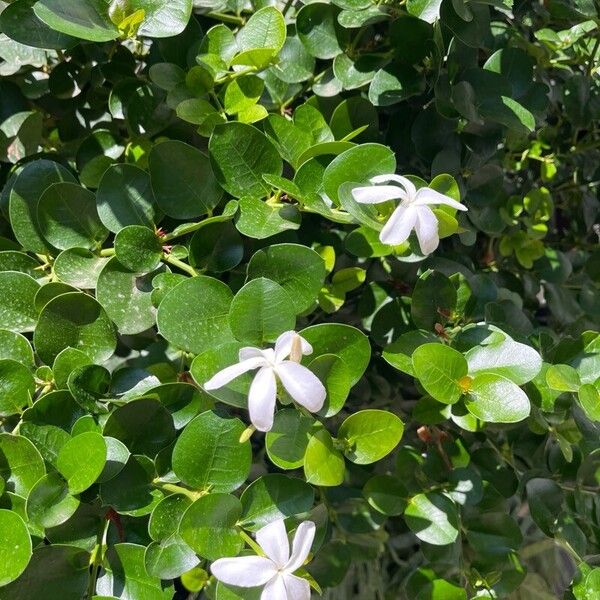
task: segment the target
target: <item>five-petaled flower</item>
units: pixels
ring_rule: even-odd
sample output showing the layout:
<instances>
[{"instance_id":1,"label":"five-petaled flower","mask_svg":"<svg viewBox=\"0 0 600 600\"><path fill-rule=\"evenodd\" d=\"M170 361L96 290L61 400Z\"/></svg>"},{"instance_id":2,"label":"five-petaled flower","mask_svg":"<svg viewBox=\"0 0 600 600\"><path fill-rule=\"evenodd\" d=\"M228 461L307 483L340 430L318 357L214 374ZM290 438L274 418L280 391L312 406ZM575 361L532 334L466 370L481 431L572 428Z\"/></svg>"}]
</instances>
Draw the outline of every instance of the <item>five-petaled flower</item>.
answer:
<instances>
[{"instance_id":1,"label":"five-petaled flower","mask_svg":"<svg viewBox=\"0 0 600 600\"><path fill-rule=\"evenodd\" d=\"M323 406L326 395L325 388L319 379L306 367L298 363L301 357L312 353L312 347L307 341L294 331L288 331L278 336L274 348L262 349L251 347L245 347L239 350L239 362L220 371L204 384L204 389L213 390L224 386L239 376L249 371L258 369L249 390L248 405L251 422L257 430L267 432L272 428L277 394L277 379L281 382L284 388L294 401L311 412L318 412Z\"/></svg>"},{"instance_id":2,"label":"five-petaled flower","mask_svg":"<svg viewBox=\"0 0 600 600\"><path fill-rule=\"evenodd\" d=\"M290 555L290 547L283 518L265 526L256 533L256 541L266 556L246 556L218 559L211 565L211 571L215 578L226 584L241 587L255 587L264 586L260 600L310 600L310 586L307 580L292 574L302 566L308 557L315 534L315 524L310 521L302 522L295 532Z\"/></svg>"},{"instance_id":3,"label":"five-petaled flower","mask_svg":"<svg viewBox=\"0 0 600 600\"><path fill-rule=\"evenodd\" d=\"M438 221L429 205L445 205L460 210L467 211L466 207L453 199L430 188L424 187L417 190L414 184L405 177L393 174L371 177L370 182L376 185L353 188L352 194L356 202L366 204L377 204L391 200L400 199L400 203L394 211L380 233L380 241L385 244L392 245L397 245L406 241L414 228L422 253L426 255L431 253L439 246ZM400 185L381 185L391 181Z\"/></svg>"}]
</instances>

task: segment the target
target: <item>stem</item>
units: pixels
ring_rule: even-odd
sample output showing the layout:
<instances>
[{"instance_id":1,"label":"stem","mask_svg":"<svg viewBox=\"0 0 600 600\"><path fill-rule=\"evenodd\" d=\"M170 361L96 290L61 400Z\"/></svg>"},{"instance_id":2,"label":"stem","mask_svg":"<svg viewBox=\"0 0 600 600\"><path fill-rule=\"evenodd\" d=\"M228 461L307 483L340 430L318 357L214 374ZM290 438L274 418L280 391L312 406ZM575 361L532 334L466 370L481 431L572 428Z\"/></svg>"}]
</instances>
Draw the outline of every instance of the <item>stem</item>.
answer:
<instances>
[{"instance_id":1,"label":"stem","mask_svg":"<svg viewBox=\"0 0 600 600\"><path fill-rule=\"evenodd\" d=\"M257 70L255 66L251 66L244 69L230 73L222 78L215 80L215 84L219 84L231 81L237 78L247 74L255 72Z\"/></svg>"},{"instance_id":2,"label":"stem","mask_svg":"<svg viewBox=\"0 0 600 600\"><path fill-rule=\"evenodd\" d=\"M600 45L600 36L598 36L593 47L586 70L586 76L590 76L593 70L594 63L596 54Z\"/></svg>"},{"instance_id":3,"label":"stem","mask_svg":"<svg viewBox=\"0 0 600 600\"><path fill-rule=\"evenodd\" d=\"M264 556L264 553L261 547L244 531L240 529L239 534L241 538L253 549L256 554L260 556Z\"/></svg>"},{"instance_id":4,"label":"stem","mask_svg":"<svg viewBox=\"0 0 600 600\"><path fill-rule=\"evenodd\" d=\"M179 227L174 231L161 237L161 242L166 243L172 240L183 236L196 231L205 225L205 221L201 221L196 223L192 223L187 226L183 225Z\"/></svg>"},{"instance_id":5,"label":"stem","mask_svg":"<svg viewBox=\"0 0 600 600\"><path fill-rule=\"evenodd\" d=\"M152 483L153 486L164 491L184 495L194 501L208 493L208 491L204 490L196 491L188 489L178 485L165 482L155 479Z\"/></svg>"},{"instance_id":6,"label":"stem","mask_svg":"<svg viewBox=\"0 0 600 600\"><path fill-rule=\"evenodd\" d=\"M206 17L242 26L246 21L241 17L227 14L219 12L210 12L205 15Z\"/></svg>"},{"instance_id":7,"label":"stem","mask_svg":"<svg viewBox=\"0 0 600 600\"><path fill-rule=\"evenodd\" d=\"M110 524L110 519L106 518L102 530L98 533L97 542L90 559L91 561L91 570L89 579L87 596L88 600L91 600L95 594L98 575L104 556L104 553L107 546L107 535Z\"/></svg>"},{"instance_id":8,"label":"stem","mask_svg":"<svg viewBox=\"0 0 600 600\"><path fill-rule=\"evenodd\" d=\"M198 272L194 268L180 260L170 255L164 255L162 261L180 269L187 273L193 277L198 275Z\"/></svg>"}]
</instances>

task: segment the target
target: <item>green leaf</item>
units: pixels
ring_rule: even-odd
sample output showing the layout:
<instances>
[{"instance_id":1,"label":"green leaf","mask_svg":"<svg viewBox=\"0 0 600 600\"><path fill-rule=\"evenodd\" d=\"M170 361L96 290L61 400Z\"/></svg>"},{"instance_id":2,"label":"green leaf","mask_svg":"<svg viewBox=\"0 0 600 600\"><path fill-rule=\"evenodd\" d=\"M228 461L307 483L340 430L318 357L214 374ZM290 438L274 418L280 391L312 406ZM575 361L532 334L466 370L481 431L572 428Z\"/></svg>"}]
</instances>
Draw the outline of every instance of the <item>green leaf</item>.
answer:
<instances>
[{"instance_id":1,"label":"green leaf","mask_svg":"<svg viewBox=\"0 0 600 600\"><path fill-rule=\"evenodd\" d=\"M318 486L338 486L343 483L345 475L345 463L342 453L335 447L333 439L327 430L321 429L311 436L307 445L304 457L304 472L307 483Z\"/></svg>"},{"instance_id":2,"label":"green leaf","mask_svg":"<svg viewBox=\"0 0 600 600\"><path fill-rule=\"evenodd\" d=\"M296 318L294 304L289 294L278 284L268 279L261 277L250 281L239 290L232 301L229 314L229 321L233 335L240 341L257 346L263 346L268 342L273 342L281 333L295 329Z\"/></svg>"},{"instance_id":3,"label":"green leaf","mask_svg":"<svg viewBox=\"0 0 600 600\"><path fill-rule=\"evenodd\" d=\"M484 372L497 374L509 379L518 385L522 385L535 377L542 368L542 359L536 350L524 344L515 341L506 335L504 340L477 346L467 352L466 357L469 367L469 373L473 375Z\"/></svg>"},{"instance_id":4,"label":"green leaf","mask_svg":"<svg viewBox=\"0 0 600 600\"><path fill-rule=\"evenodd\" d=\"M406 508L408 495L407 489L403 485L398 479L389 475L376 475L368 480L363 489L363 495L371 506L383 514L393 516L402 514Z\"/></svg>"},{"instance_id":5,"label":"green leaf","mask_svg":"<svg viewBox=\"0 0 600 600\"><path fill-rule=\"evenodd\" d=\"M242 515L240 522L242 527L254 531L274 521L310 511L314 501L314 491L310 485L299 479L280 474L269 474L261 477L248 486L240 497L242 505Z\"/></svg>"},{"instance_id":6,"label":"green leaf","mask_svg":"<svg viewBox=\"0 0 600 600\"><path fill-rule=\"evenodd\" d=\"M2 432L0 436L0 475L5 482L6 490L21 496L26 497L35 483L46 474L43 460L38 450L29 440L23 437Z\"/></svg>"},{"instance_id":7,"label":"green leaf","mask_svg":"<svg viewBox=\"0 0 600 600\"><path fill-rule=\"evenodd\" d=\"M93 432L87 432L72 438L60 450L57 460L57 470L66 479L70 494L79 494L91 486L98 478L104 469L107 458L107 446L104 439L100 434Z\"/></svg>"},{"instance_id":8,"label":"green leaf","mask_svg":"<svg viewBox=\"0 0 600 600\"><path fill-rule=\"evenodd\" d=\"M129 543L118 543L110 546L103 561L103 572L97 581L96 592L101 595L125 598L136 598L152 600L170 600L174 594L173 586L162 582L160 578L148 574L145 567L144 559L145 547L141 545Z\"/></svg>"},{"instance_id":9,"label":"green leaf","mask_svg":"<svg viewBox=\"0 0 600 600\"><path fill-rule=\"evenodd\" d=\"M297 208L292 205L274 206L258 198L247 196L240 198L240 211L236 219L236 228L242 234L255 239L262 239L273 236L288 230L295 230L300 227L301 215Z\"/></svg>"},{"instance_id":10,"label":"green leaf","mask_svg":"<svg viewBox=\"0 0 600 600\"><path fill-rule=\"evenodd\" d=\"M236 114L255 105L260 98L264 88L264 81L255 75L248 75L238 78L229 83L225 91L224 102L225 111L230 114Z\"/></svg>"},{"instance_id":11,"label":"green leaf","mask_svg":"<svg viewBox=\"0 0 600 600\"><path fill-rule=\"evenodd\" d=\"M347 371L351 378L351 385L355 385L360 380L370 361L371 355L371 348L367 337L359 330L351 326L339 323L321 323L307 328L299 332L313 347L313 354L308 358L311 362L321 355L336 355L345 363Z\"/></svg>"},{"instance_id":12,"label":"green leaf","mask_svg":"<svg viewBox=\"0 0 600 600\"><path fill-rule=\"evenodd\" d=\"M156 310L152 303L152 280L158 271L146 274L141 274L131 271L122 265L117 258L113 257L105 266L101 272L97 284L97 299L116 326L120 334L134 335L149 329L155 324Z\"/></svg>"},{"instance_id":13,"label":"green leaf","mask_svg":"<svg viewBox=\"0 0 600 600\"><path fill-rule=\"evenodd\" d=\"M235 528L242 511L242 505L239 499L231 495L222 493L213 493L198 499L188 508L183 517L180 526L179 531L183 539L197 554L209 560L213 560L223 557L237 555L242 548L244 543Z\"/></svg>"},{"instance_id":14,"label":"green leaf","mask_svg":"<svg viewBox=\"0 0 600 600\"><path fill-rule=\"evenodd\" d=\"M9 209L11 226L17 240L26 250L43 254L50 250L41 233L37 219L37 205L44 191L53 183L68 182L75 183L75 179L67 169L58 163L47 160L36 160L27 164L17 177L10 193L10 202Z\"/></svg>"},{"instance_id":15,"label":"green leaf","mask_svg":"<svg viewBox=\"0 0 600 600\"><path fill-rule=\"evenodd\" d=\"M116 338L113 325L101 305L89 295L77 292L64 294L53 299L42 308L34 335L34 345L39 356L46 364L51 364L58 354L67 347L71 347L83 350L93 361L102 362L111 357L116 347Z\"/></svg>"},{"instance_id":16,"label":"green leaf","mask_svg":"<svg viewBox=\"0 0 600 600\"><path fill-rule=\"evenodd\" d=\"M436 492L426 494L418 494L410 499L404 515L407 525L420 540L436 546L441 546L453 543L459 534L459 518L456 506L447 496Z\"/></svg>"},{"instance_id":17,"label":"green leaf","mask_svg":"<svg viewBox=\"0 0 600 600\"><path fill-rule=\"evenodd\" d=\"M156 270L161 263L163 252L162 243L159 237L150 229L146 227L137 225L130 225L120 230L115 237L114 244L116 257L121 264L123 266L129 270L141 274ZM108 267L104 266L103 272Z\"/></svg>"},{"instance_id":18,"label":"green leaf","mask_svg":"<svg viewBox=\"0 0 600 600\"><path fill-rule=\"evenodd\" d=\"M156 38L168 38L176 36L184 31L190 19L192 10L192 0L174 0L166 4L160 0L130 0L129 7L130 14L139 9L144 11L143 20L138 31L138 35Z\"/></svg>"},{"instance_id":19,"label":"green leaf","mask_svg":"<svg viewBox=\"0 0 600 600\"><path fill-rule=\"evenodd\" d=\"M135 165L127 164L116 164L107 169L100 180L96 195L97 211L101 221L108 230L117 234L122 228L131 225L142 225L149 228L153 228L156 215L150 177L147 173Z\"/></svg>"},{"instance_id":20,"label":"green leaf","mask_svg":"<svg viewBox=\"0 0 600 600\"><path fill-rule=\"evenodd\" d=\"M470 389L465 398L465 405L471 414L485 422L514 423L524 419L530 414L530 403L526 394L513 382L499 375L491 373L482 373L475 376L470 384Z\"/></svg>"},{"instance_id":21,"label":"green leaf","mask_svg":"<svg viewBox=\"0 0 600 600\"><path fill-rule=\"evenodd\" d=\"M304 415L295 409L284 409L275 413L274 422L271 429L266 435L266 449L269 459L277 466L282 469L289 470L299 468L303 465L306 448L311 437L311 433L316 421L311 417Z\"/></svg>"},{"instance_id":22,"label":"green leaf","mask_svg":"<svg viewBox=\"0 0 600 600\"><path fill-rule=\"evenodd\" d=\"M8 330L4 330L0 329L0 359L7 359L14 360L29 368L34 366L34 359L32 347L25 336Z\"/></svg>"},{"instance_id":23,"label":"green leaf","mask_svg":"<svg viewBox=\"0 0 600 600\"><path fill-rule=\"evenodd\" d=\"M223 197L223 193L218 184L212 169L207 156L199 150L187 144L177 141L166 141L152 147L149 157L149 168L152 186L156 202L161 210L169 216L178 219L187 219L196 217L206 214L219 204Z\"/></svg>"},{"instance_id":24,"label":"green leaf","mask_svg":"<svg viewBox=\"0 0 600 600\"><path fill-rule=\"evenodd\" d=\"M108 14L108 5L102 0L40 0L34 7L34 11L37 17L51 28L61 33L86 40L97 42L102 42L114 40L120 35L118 28L112 23Z\"/></svg>"},{"instance_id":25,"label":"green leaf","mask_svg":"<svg viewBox=\"0 0 600 600\"><path fill-rule=\"evenodd\" d=\"M289 294L297 314L309 309L315 302L317 295L323 284L326 273L323 259L312 249L296 244L277 244L258 251L253 255L248 264L248 279L267 278L279 284Z\"/></svg>"},{"instance_id":26,"label":"green leaf","mask_svg":"<svg viewBox=\"0 0 600 600\"><path fill-rule=\"evenodd\" d=\"M315 60L297 36L288 36L278 55L278 62L271 68L277 78L289 84L298 83L305 81L312 77L315 64Z\"/></svg>"},{"instance_id":27,"label":"green leaf","mask_svg":"<svg viewBox=\"0 0 600 600\"><path fill-rule=\"evenodd\" d=\"M399 336L393 343L386 347L382 354L384 360L399 370L409 375L416 376L415 371L413 367L412 356L416 349L426 343L437 343L437 338L433 333L417 331L409 331Z\"/></svg>"},{"instance_id":28,"label":"green leaf","mask_svg":"<svg viewBox=\"0 0 600 600\"><path fill-rule=\"evenodd\" d=\"M347 150L338 156L328 165L323 176L323 184L325 193L335 203L339 203L338 190L341 184L351 181L366 183L372 176L394 173L396 169L396 161L393 152L385 146L378 144L363 144ZM307 8L315 5L311 3Z\"/></svg>"},{"instance_id":29,"label":"green leaf","mask_svg":"<svg viewBox=\"0 0 600 600\"><path fill-rule=\"evenodd\" d=\"M252 455L249 441L240 442L240 437L246 428L239 419L222 417L212 411L207 411L198 416L187 425L177 440L173 450L172 463L175 474L186 484L196 489L210 489L217 492L230 492L240 487L247 478L250 468Z\"/></svg>"},{"instance_id":30,"label":"green leaf","mask_svg":"<svg viewBox=\"0 0 600 600\"><path fill-rule=\"evenodd\" d=\"M101 222L98 216L94 194L79 185L67 182L53 184L44 191L39 200L37 210L37 219L41 233L51 245L62 250L77 247L92 249L101 245L109 234Z\"/></svg>"},{"instance_id":31,"label":"green leaf","mask_svg":"<svg viewBox=\"0 0 600 600\"><path fill-rule=\"evenodd\" d=\"M0 272L0 327L16 332L34 331L38 317L34 301L35 297L41 286L31 277L23 273L12 271Z\"/></svg>"},{"instance_id":32,"label":"green leaf","mask_svg":"<svg viewBox=\"0 0 600 600\"><path fill-rule=\"evenodd\" d=\"M175 579L198 565L200 561L194 552L182 539L178 534L177 534L159 542L153 542L148 545L145 551L144 560L146 570L150 576L156 577L162 579Z\"/></svg>"},{"instance_id":33,"label":"green leaf","mask_svg":"<svg viewBox=\"0 0 600 600\"><path fill-rule=\"evenodd\" d=\"M25 569L31 558L32 554L32 542L26 525L21 517L14 512L0 508L0 586L4 586L18 578Z\"/></svg>"},{"instance_id":34,"label":"green leaf","mask_svg":"<svg viewBox=\"0 0 600 600\"><path fill-rule=\"evenodd\" d=\"M88 584L89 574L89 552L73 546L57 544L58 545L41 545L36 548L27 567L17 581L1 589L0 596L4 599L25 600L29 598L56 597L65 597L79 598L84 595Z\"/></svg>"},{"instance_id":35,"label":"green leaf","mask_svg":"<svg viewBox=\"0 0 600 600\"><path fill-rule=\"evenodd\" d=\"M86 249L74 248L61 252L57 257L53 265L54 271L58 278L65 283L81 289L94 289L100 272L109 259L97 255Z\"/></svg>"},{"instance_id":36,"label":"green leaf","mask_svg":"<svg viewBox=\"0 0 600 600\"><path fill-rule=\"evenodd\" d=\"M199 276L182 282L172 289L164 298L160 304L157 315L157 322L160 334L174 345L188 352L200 353L215 345L221 345L233 340L228 317L233 295L227 285L211 277Z\"/></svg>"},{"instance_id":37,"label":"green leaf","mask_svg":"<svg viewBox=\"0 0 600 600\"><path fill-rule=\"evenodd\" d=\"M546 382L551 389L563 392L577 392L581 385L579 375L575 369L568 365L560 364L558 365L551 365L546 372Z\"/></svg>"},{"instance_id":38,"label":"green leaf","mask_svg":"<svg viewBox=\"0 0 600 600\"><path fill-rule=\"evenodd\" d=\"M340 11L334 6L320 2L313 2L302 7L296 18L296 27L299 38L309 53L316 58L325 59L330 59L341 53L347 38L347 34L337 21L337 16Z\"/></svg>"},{"instance_id":39,"label":"green leaf","mask_svg":"<svg viewBox=\"0 0 600 600\"><path fill-rule=\"evenodd\" d=\"M419 277L413 291L411 306L411 314L414 324L420 329L431 331L436 323L443 324L449 320L456 306L457 298L456 288L446 276L439 272L431 270L427 270Z\"/></svg>"},{"instance_id":40,"label":"green leaf","mask_svg":"<svg viewBox=\"0 0 600 600\"><path fill-rule=\"evenodd\" d=\"M24 45L37 48L52 49L64 49L75 43L75 39L52 29L36 16L34 9L37 0L19 0L12 3L4 9L0 15L0 29L10 38Z\"/></svg>"},{"instance_id":41,"label":"green leaf","mask_svg":"<svg viewBox=\"0 0 600 600\"><path fill-rule=\"evenodd\" d=\"M253 126L243 123L233 122L217 126L209 141L209 148L211 163L217 180L226 191L235 197L249 196L262 197L266 196L270 191L269 186L262 180L262 174L267 173L282 175L282 161L276 149L264 134Z\"/></svg>"},{"instance_id":42,"label":"green leaf","mask_svg":"<svg viewBox=\"0 0 600 600\"><path fill-rule=\"evenodd\" d=\"M146 398L133 400L113 411L108 418L103 430L104 435L116 438L125 444L132 454L142 454L153 457L162 449L169 445L175 437L175 430L172 417L166 408L157 400Z\"/></svg>"},{"instance_id":43,"label":"green leaf","mask_svg":"<svg viewBox=\"0 0 600 600\"><path fill-rule=\"evenodd\" d=\"M388 454L398 445L404 430L404 423L394 414L387 411L370 409L357 412L346 418L338 430L338 438L345 446L344 453L347 458L356 464L370 464L380 460Z\"/></svg>"},{"instance_id":44,"label":"green leaf","mask_svg":"<svg viewBox=\"0 0 600 600\"><path fill-rule=\"evenodd\" d=\"M467 361L461 353L445 345L436 343L428 343L419 346L413 353L412 358L414 372L424 389L435 399L446 404L453 404L458 401L463 392L460 381L467 375L468 369Z\"/></svg>"},{"instance_id":45,"label":"green leaf","mask_svg":"<svg viewBox=\"0 0 600 600\"><path fill-rule=\"evenodd\" d=\"M593 421L600 421L600 391L594 384L582 384L578 391L578 400L587 417Z\"/></svg>"},{"instance_id":46,"label":"green leaf","mask_svg":"<svg viewBox=\"0 0 600 600\"><path fill-rule=\"evenodd\" d=\"M421 94L425 89L425 79L417 70L410 66L392 62L375 73L369 87L369 99L374 106L390 106L405 100L413 96Z\"/></svg>"},{"instance_id":47,"label":"green leaf","mask_svg":"<svg viewBox=\"0 0 600 600\"><path fill-rule=\"evenodd\" d=\"M12 359L0 359L0 416L5 417L20 413L24 407L28 406L32 402L32 398L36 388L34 379L28 367Z\"/></svg>"},{"instance_id":48,"label":"green leaf","mask_svg":"<svg viewBox=\"0 0 600 600\"><path fill-rule=\"evenodd\" d=\"M266 6L254 13L238 33L236 40L241 51L262 48L267 48L279 51L282 47L285 41L286 35L286 27L284 18L281 12L275 6Z\"/></svg>"},{"instance_id":49,"label":"green leaf","mask_svg":"<svg viewBox=\"0 0 600 600\"><path fill-rule=\"evenodd\" d=\"M163 497L162 493L153 484L156 475L153 461L144 456L136 456L132 455L118 474L100 485L99 494L104 504L110 506L119 513L138 517L150 514L154 508Z\"/></svg>"},{"instance_id":50,"label":"green leaf","mask_svg":"<svg viewBox=\"0 0 600 600\"><path fill-rule=\"evenodd\" d=\"M79 505L79 500L70 495L67 483L58 473L49 473L37 481L30 491L27 500L27 517L35 525L43 528L59 526L72 516Z\"/></svg>"},{"instance_id":51,"label":"green leaf","mask_svg":"<svg viewBox=\"0 0 600 600\"><path fill-rule=\"evenodd\" d=\"M549 479L537 478L528 479L526 485L527 499L532 518L538 526L546 535L551 536L554 534L559 516L562 510L563 498L563 492L561 487L555 482Z\"/></svg>"},{"instance_id":52,"label":"green leaf","mask_svg":"<svg viewBox=\"0 0 600 600\"><path fill-rule=\"evenodd\" d=\"M522 536L519 526L509 514L488 512L490 513L479 515L465 523L466 535L470 546L482 557L497 560L501 557L504 558L519 547L522 541Z\"/></svg>"},{"instance_id":53,"label":"green leaf","mask_svg":"<svg viewBox=\"0 0 600 600\"><path fill-rule=\"evenodd\" d=\"M311 371L317 376L326 388L327 394L323 407L318 414L325 417L330 417L340 412L344 405L352 387L353 374L348 367L346 362L341 358L333 354L322 354L310 362L308 366Z\"/></svg>"}]
</instances>

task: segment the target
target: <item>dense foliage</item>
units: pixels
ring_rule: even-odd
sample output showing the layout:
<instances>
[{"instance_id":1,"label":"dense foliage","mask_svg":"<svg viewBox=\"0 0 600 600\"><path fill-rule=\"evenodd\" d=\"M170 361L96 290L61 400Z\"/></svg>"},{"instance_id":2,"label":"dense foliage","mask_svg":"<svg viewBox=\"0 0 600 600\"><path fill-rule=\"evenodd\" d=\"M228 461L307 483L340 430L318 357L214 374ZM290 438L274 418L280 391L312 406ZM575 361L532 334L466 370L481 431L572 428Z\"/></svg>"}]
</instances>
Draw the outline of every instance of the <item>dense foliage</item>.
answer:
<instances>
[{"instance_id":1,"label":"dense foliage","mask_svg":"<svg viewBox=\"0 0 600 600\"><path fill-rule=\"evenodd\" d=\"M592 600L600 597L600 401L600 128L600 18L595 0L305 0L4 0L0 11L0 599L66 598L303 600L310 588L330 599L465 600L469 598L564 598Z\"/></svg>"}]
</instances>

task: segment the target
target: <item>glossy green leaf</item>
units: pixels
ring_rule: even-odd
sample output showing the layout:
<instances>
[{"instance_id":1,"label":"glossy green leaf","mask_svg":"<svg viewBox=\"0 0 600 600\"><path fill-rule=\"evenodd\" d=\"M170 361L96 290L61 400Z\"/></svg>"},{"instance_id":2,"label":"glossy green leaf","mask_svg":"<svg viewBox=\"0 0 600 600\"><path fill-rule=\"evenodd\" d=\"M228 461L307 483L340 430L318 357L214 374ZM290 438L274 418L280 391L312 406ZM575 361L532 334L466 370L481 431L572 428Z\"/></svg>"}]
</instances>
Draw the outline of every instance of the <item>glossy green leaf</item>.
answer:
<instances>
[{"instance_id":1,"label":"glossy green leaf","mask_svg":"<svg viewBox=\"0 0 600 600\"><path fill-rule=\"evenodd\" d=\"M241 486L249 472L251 461L251 450L249 441L240 442L240 437L246 428L238 418L225 418L215 412L207 411L198 416L187 425L178 439L173 450L173 471L186 484L196 489L210 489L216 492L230 492Z\"/></svg>"},{"instance_id":2,"label":"glossy green leaf","mask_svg":"<svg viewBox=\"0 0 600 600\"><path fill-rule=\"evenodd\" d=\"M418 494L410 499L405 511L405 519L408 526L420 540L436 546L452 544L459 534L459 520L456 505L446 496L440 493L433 492L426 494Z\"/></svg>"},{"instance_id":3,"label":"glossy green leaf","mask_svg":"<svg viewBox=\"0 0 600 600\"><path fill-rule=\"evenodd\" d=\"M470 385L469 391L465 399L465 404L470 413L483 421L506 423L514 423L524 419L530 414L530 403L526 394L513 382L499 375L491 373L482 373L475 376Z\"/></svg>"},{"instance_id":4,"label":"glossy green leaf","mask_svg":"<svg viewBox=\"0 0 600 600\"><path fill-rule=\"evenodd\" d=\"M307 483L319 486L340 486L344 480L345 474L345 462L342 453L336 448L332 437L325 429L321 429L311 436L306 447L306 451L304 457L304 472Z\"/></svg>"}]
</instances>

